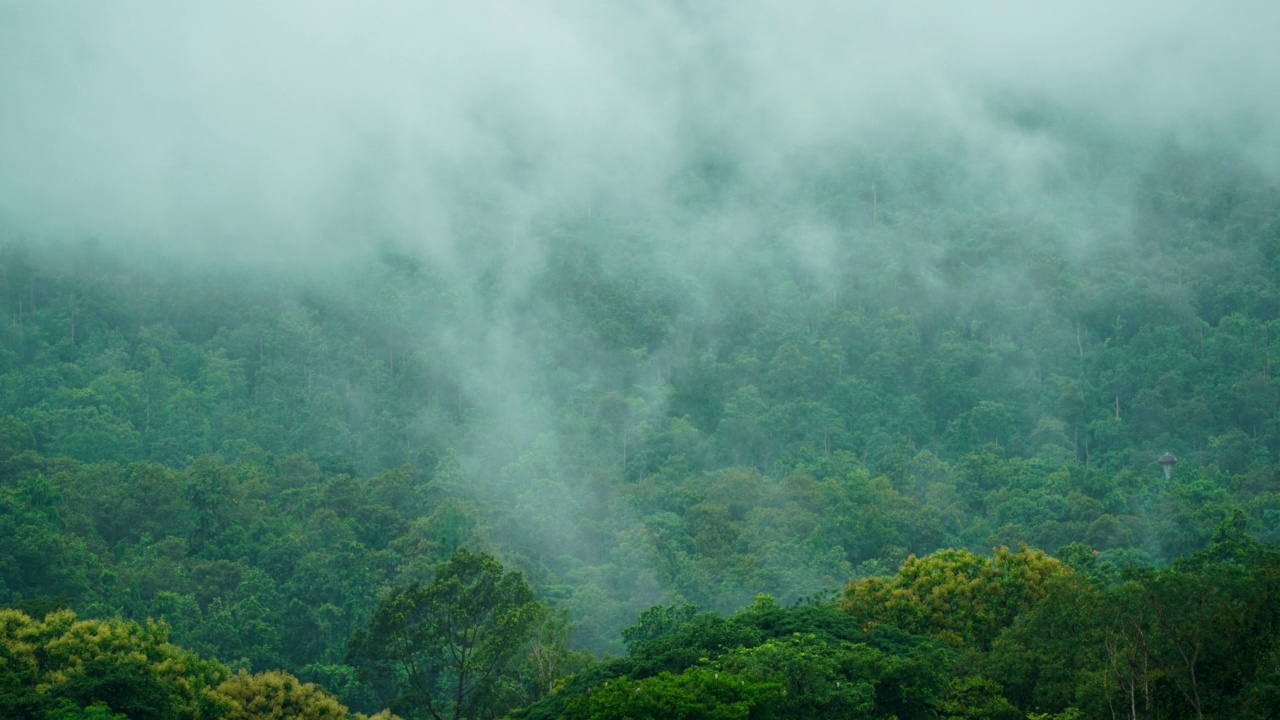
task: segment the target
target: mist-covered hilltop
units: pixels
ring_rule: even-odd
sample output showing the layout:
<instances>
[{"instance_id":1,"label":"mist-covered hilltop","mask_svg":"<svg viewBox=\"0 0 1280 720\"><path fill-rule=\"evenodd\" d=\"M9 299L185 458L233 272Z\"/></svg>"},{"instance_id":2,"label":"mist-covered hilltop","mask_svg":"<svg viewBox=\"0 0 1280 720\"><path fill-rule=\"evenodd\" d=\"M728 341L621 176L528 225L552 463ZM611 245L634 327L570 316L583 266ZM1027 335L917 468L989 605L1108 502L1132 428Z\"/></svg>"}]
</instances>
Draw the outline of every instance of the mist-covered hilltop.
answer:
<instances>
[{"instance_id":1,"label":"mist-covered hilltop","mask_svg":"<svg viewBox=\"0 0 1280 720\"><path fill-rule=\"evenodd\" d=\"M1081 680L1078 695L1004 677L1015 655L956 661L1029 639L996 635L1047 595L1113 614L1135 607L1123 593L1216 577L1224 543L1249 539L1250 581L1268 587L1279 510L1280 394L1271 364L1280 350L1280 193L1270 8L1073 5L1070 9L680 3L441 8L235 5L181 11L127 3L101 9L59 4L0 10L0 196L0 601L33 614L65 606L88 618L165 619L175 643L253 672L284 668L371 713L395 695L346 664L350 639L369 625L386 593L432 579L459 548L489 552L527 577L541 602L567 612L567 648L630 654L624 668L572 654L556 677L579 671L575 693L608 676L700 678L682 661L650 666L622 629L696 602L759 643L786 638L762 622L761 592L786 605L806 596L833 624L837 615L919 636L905 644L844 629L830 636L884 653L875 662L941 653L933 713L970 691L1008 698L1020 713L1099 709L1122 686ZM969 568L994 547L1028 545L1058 555L1096 590L1032 592L979 640L948 619L887 610L858 588L928 555ZM548 693L531 664L476 714L498 715ZM757 673L765 656L724 656L706 651L723 672ZM1165 667L1157 694L1173 713L1181 680ZM782 711L763 684L751 701ZM868 715L917 712L885 701ZM1169 480L1156 460L1177 455ZM828 594L849 585L842 610Z\"/></svg>"}]
</instances>

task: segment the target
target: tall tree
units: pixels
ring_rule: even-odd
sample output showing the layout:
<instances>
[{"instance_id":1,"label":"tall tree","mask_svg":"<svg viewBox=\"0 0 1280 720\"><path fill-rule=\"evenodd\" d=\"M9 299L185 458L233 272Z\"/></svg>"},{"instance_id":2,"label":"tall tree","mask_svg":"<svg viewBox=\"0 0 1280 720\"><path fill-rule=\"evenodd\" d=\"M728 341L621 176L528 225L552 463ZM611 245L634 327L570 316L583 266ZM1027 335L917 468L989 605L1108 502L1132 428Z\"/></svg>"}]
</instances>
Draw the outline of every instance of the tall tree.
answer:
<instances>
[{"instance_id":1,"label":"tall tree","mask_svg":"<svg viewBox=\"0 0 1280 720\"><path fill-rule=\"evenodd\" d=\"M524 646L541 611L521 573L504 571L499 561L487 554L458 549L449 560L436 566L434 582L397 588L379 604L367 628L358 631L350 642L347 659L367 678L395 688L394 709L414 717L423 709L434 719L473 717L476 700L510 668L512 660Z\"/></svg>"}]
</instances>

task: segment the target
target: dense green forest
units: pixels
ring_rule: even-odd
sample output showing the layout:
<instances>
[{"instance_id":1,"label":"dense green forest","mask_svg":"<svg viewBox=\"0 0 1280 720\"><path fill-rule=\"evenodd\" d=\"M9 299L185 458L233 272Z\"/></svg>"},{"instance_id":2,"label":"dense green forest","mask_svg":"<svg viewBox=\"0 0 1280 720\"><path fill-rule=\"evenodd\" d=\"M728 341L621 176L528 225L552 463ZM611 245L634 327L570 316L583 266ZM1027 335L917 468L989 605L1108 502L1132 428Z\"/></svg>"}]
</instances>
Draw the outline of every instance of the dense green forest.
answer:
<instances>
[{"instance_id":1,"label":"dense green forest","mask_svg":"<svg viewBox=\"0 0 1280 720\"><path fill-rule=\"evenodd\" d=\"M1280 541L1280 425L1271 354L1279 351L1280 189L1242 157L1212 143L1137 142L1034 103L1016 110L994 105L1010 125L1050 134L1074 151L1055 179L1076 210L1029 215L965 174L950 188L939 179L960 171L944 150L921 149L910 163L856 154L813 168L793 202L835 230L817 264L786 239L800 221L781 203L722 273L716 262L693 273L669 256L696 229L599 207L589 216L544 219L545 259L513 298L493 290L507 256L483 243L496 230L478 221L476 273L455 275L390 245L358 266L275 277L270 271L131 262L108 243L7 240L0 259L0 600L33 616L61 607L109 623L162 621L174 644L242 672L284 669L362 711L416 712L347 655L390 591L430 581L460 548L491 552L529 581L564 657L550 679L523 652L503 661L505 684L482 713L491 717L533 702L525 717L1023 717L1027 712L1090 717L1138 702L1151 717L1272 717L1276 700L1275 542ZM716 211L733 172L704 161L677 177L688 219ZM621 690L583 695L605 681L671 702L617 711ZM1079 225L1111 227L1093 248L1075 245ZM943 603L932 588L960 578L978 583ZM1167 450L1179 457L1168 480L1155 460ZM508 343L519 358L487 359Z\"/></svg>"},{"instance_id":2,"label":"dense green forest","mask_svg":"<svg viewBox=\"0 0 1280 720\"><path fill-rule=\"evenodd\" d=\"M867 718L877 720L1273 720L1280 716L1280 294L1279 9L1254 1L1227 13L1208 3L933 4L763 0L470 4L229 3L181 9L127 1L0 5L0 716L17 720L530 720Z\"/></svg>"}]
</instances>

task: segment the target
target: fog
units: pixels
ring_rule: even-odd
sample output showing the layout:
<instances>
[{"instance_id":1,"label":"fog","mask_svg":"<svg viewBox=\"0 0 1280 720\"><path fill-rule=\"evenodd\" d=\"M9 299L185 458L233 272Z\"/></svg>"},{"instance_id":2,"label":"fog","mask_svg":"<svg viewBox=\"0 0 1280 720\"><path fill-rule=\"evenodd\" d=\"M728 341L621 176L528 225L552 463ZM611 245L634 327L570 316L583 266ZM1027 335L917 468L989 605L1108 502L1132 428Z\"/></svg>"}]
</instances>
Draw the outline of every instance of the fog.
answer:
<instances>
[{"instance_id":1,"label":"fog","mask_svg":"<svg viewBox=\"0 0 1280 720\"><path fill-rule=\"evenodd\" d=\"M1147 133L1201 132L1208 126L1272 150L1279 53L1269 35L1280 14L1270 3L1061 3L1051 7L998 3L476 3L443 7L404 3L226 3L196 8L133 2L9 4L0 11L0 213L9 229L43 238L90 236L200 255L228 249L251 261L339 256L387 241L450 263L468 251L456 230L466 201L479 199L517 235L533 220L608 204L644 214L664 214L675 175L701 153L732 157L746 187L781 187L808 162L851 147L892 148L950 136L963 139L974 158L1007 172L1014 185L1030 165L1053 161L1053 149L992 117L989 103L1005 94L1046 99Z\"/></svg>"},{"instance_id":2,"label":"fog","mask_svg":"<svg viewBox=\"0 0 1280 720\"><path fill-rule=\"evenodd\" d=\"M685 312L713 324L730 302L720 294L726 284L757 287L778 247L838 296L854 267L909 276L917 303L963 307L1003 293L1033 305L1039 290L1015 265L992 272L986 285L955 283L941 270L946 249L927 226L897 221L980 206L1024 222L1028 233L1057 243L1076 262L1130 257L1131 178L1107 170L1115 156L1175 142L1241 156L1265 174L1280 171L1280 43L1280 5L1268 2L1061 2L617 2L461 3L226 2L205 4L55 2L0 4L0 234L37 246L68 248L90 238L137 260L295 278L340 276L390 251L416 259L453 284L456 306L398 341L448 367L472 416L468 437L448 436L463 451L477 494L506 494L539 513L527 542L574 545L581 488L539 463L563 454L542 389L546 346L591 356L573 337L547 342L531 324L565 310L529 302L531 288L565 236L596 252L603 273L635 268L680 281ZM631 400L635 416L654 415L667 399L657 387L688 340L675 334L661 341ZM434 408L423 410L422 432L448 435ZM1040 111L1068 119L1046 129Z\"/></svg>"}]
</instances>

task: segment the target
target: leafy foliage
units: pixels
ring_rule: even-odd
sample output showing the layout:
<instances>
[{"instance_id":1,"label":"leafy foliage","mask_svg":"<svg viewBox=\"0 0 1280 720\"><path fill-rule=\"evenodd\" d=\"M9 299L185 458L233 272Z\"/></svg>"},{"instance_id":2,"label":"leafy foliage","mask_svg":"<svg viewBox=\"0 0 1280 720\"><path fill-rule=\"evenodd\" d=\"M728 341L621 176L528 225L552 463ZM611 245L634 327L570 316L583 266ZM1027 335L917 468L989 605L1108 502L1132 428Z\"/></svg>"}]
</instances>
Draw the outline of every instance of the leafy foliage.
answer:
<instances>
[{"instance_id":1,"label":"leafy foliage","mask_svg":"<svg viewBox=\"0 0 1280 720\"><path fill-rule=\"evenodd\" d=\"M460 549L447 561L437 566L433 582L396 589L378 605L367 629L358 630L352 639L347 658L369 677L396 687L392 705L412 716L424 709L435 719L473 717L476 707L492 695L526 641L539 614L531 589L517 572L505 572L492 556Z\"/></svg>"},{"instance_id":2,"label":"leafy foliage","mask_svg":"<svg viewBox=\"0 0 1280 720\"><path fill-rule=\"evenodd\" d=\"M1243 155L1204 139L1142 137L1035 102L1007 98L991 105L992 126L1061 151L1050 191L1028 210L935 141L894 159L864 147L813 159L731 244L703 221L748 212L725 200L732 173L694 163L673 182L686 190L669 219L612 206L585 217L538 216L531 226L540 254L514 290L496 279L515 272L482 210L475 210L476 272L449 273L422 258L387 250L329 275L139 267L98 245L0 244L0 602L36 615L68 608L97 623L165 621L175 643L249 673L281 669L336 691L349 706L371 713L411 674L367 684L343 660L350 640L389 626L387 597L416 608L462 600L432 594L438 566L466 547L521 571L546 603L533 645L508 637L479 655L504 668L464 694L492 703L451 702L492 716L529 702L528 717L557 717L571 697L614 677L653 690L673 713L701 686L718 693L717 671L756 690L723 694L720 710L911 717L970 712L1105 715L1265 717L1280 688L1271 671L1272 544L1280 540L1280 388L1276 381L1280 190ZM167 680L105 650L54 697L32 699L33 676L18 659L4 686L21 714L170 714ZM729 243L706 258L683 250L701 232ZM769 662L826 678L803 693ZM415 679L420 695L458 677L426 674ZM760 594L813 602L788 608L752 600ZM1179 458L1167 480L1154 460L1168 449ZM304 691L259 680L262 697ZM132 705L125 711L97 699L107 688ZM794 240L810 224L823 230L812 246ZM586 653L627 656L590 664ZM573 711L605 712L585 699Z\"/></svg>"},{"instance_id":3,"label":"leafy foliage","mask_svg":"<svg viewBox=\"0 0 1280 720\"><path fill-rule=\"evenodd\" d=\"M69 610L55 611L39 621L15 610L0 609L0 704L14 720L69 720L73 718L163 720L279 720L296 718L308 720L349 720L348 709L315 685L300 683L294 676L278 671L250 675L242 670L232 674L218 661L206 660L168 641L168 627L153 623L144 626L126 620L82 620ZM376 718L395 720L389 713L380 713ZM355 720L373 720L359 714Z\"/></svg>"}]
</instances>

